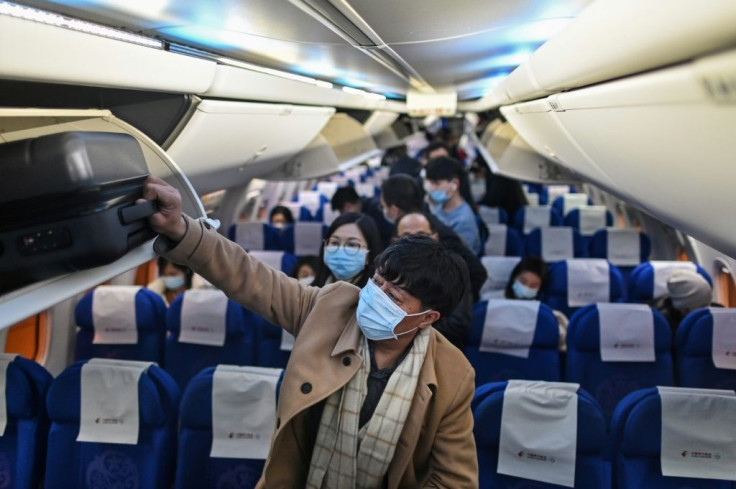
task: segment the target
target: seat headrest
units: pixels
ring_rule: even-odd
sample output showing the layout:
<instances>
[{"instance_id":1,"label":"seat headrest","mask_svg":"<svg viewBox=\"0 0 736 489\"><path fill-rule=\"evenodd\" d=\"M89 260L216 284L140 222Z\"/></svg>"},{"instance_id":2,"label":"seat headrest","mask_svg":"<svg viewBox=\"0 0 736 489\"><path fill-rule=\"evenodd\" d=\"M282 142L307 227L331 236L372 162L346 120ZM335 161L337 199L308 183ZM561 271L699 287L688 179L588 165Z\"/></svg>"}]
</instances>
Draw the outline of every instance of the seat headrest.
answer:
<instances>
[{"instance_id":1,"label":"seat headrest","mask_svg":"<svg viewBox=\"0 0 736 489\"><path fill-rule=\"evenodd\" d=\"M136 325L138 330L159 330L161 325L165 318L166 312L166 306L164 301L159 295L148 289L131 286L131 290L137 290L134 300L135 310L129 313L134 314L136 319ZM77 325L84 330L94 330L93 309L93 297L96 291L107 286L100 286L86 294L78 302L75 309L75 320Z\"/></svg>"},{"instance_id":2,"label":"seat headrest","mask_svg":"<svg viewBox=\"0 0 736 489\"><path fill-rule=\"evenodd\" d=\"M224 311L214 311L213 320L222 320L222 315L224 315L226 332L227 336L241 336L248 333L248 327L245 320L242 307L238 304L231 300L228 300ZM167 330L171 332L176 338L179 335L181 326L181 317L182 305L187 295L196 291L187 291L175 298L170 305L166 319ZM210 292L206 288L195 292ZM220 291L211 291L215 293Z\"/></svg>"}]
</instances>

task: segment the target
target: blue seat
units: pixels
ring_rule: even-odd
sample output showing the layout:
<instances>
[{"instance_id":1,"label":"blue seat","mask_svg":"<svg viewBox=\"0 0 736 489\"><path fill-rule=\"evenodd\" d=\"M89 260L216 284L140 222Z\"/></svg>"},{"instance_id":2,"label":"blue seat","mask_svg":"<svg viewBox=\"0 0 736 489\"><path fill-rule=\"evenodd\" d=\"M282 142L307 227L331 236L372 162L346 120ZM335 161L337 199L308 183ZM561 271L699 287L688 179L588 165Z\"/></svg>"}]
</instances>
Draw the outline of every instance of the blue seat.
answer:
<instances>
[{"instance_id":1,"label":"blue seat","mask_svg":"<svg viewBox=\"0 0 736 489\"><path fill-rule=\"evenodd\" d=\"M78 442L77 437L80 431L81 393L81 371L87 359L73 364L63 371L53 382L47 396L47 407L51 423L48 441L47 470L44 488L51 489L112 487L146 489L157 489L170 487L173 482L175 466L176 438L180 392L175 382L167 373L155 365L151 365L141 376L138 383L139 429L137 445L112 443Z\"/></svg>"},{"instance_id":2,"label":"blue seat","mask_svg":"<svg viewBox=\"0 0 736 489\"><path fill-rule=\"evenodd\" d=\"M179 436L178 459L175 489L253 489L262 474L265 460L260 459L223 458L210 456L213 440L213 378L216 368L211 366L202 371L190 381L182 397L180 414L181 424ZM276 390L277 401L283 371Z\"/></svg>"},{"instance_id":3,"label":"blue seat","mask_svg":"<svg viewBox=\"0 0 736 489\"><path fill-rule=\"evenodd\" d=\"M570 211L571 211L579 205L593 205L592 199L584 197L584 194L572 192L556 197L551 205L560 215L564 219ZM577 201L571 205L570 201Z\"/></svg>"},{"instance_id":4,"label":"blue seat","mask_svg":"<svg viewBox=\"0 0 736 489\"><path fill-rule=\"evenodd\" d=\"M524 245L523 256L539 256L548 263L561 260L575 258L583 258L587 257L587 251L581 235L576 229L569 227L561 227L541 228L536 228L527 235L524 241ZM544 235L553 236L550 240L552 247L545 247L544 242ZM571 243L572 249L567 249L567 243Z\"/></svg>"},{"instance_id":5,"label":"blue seat","mask_svg":"<svg viewBox=\"0 0 736 489\"><path fill-rule=\"evenodd\" d=\"M592 259L575 259L561 261L551 264L548 269L547 283L541 295L541 300L551 308L562 312L569 317L582 306L595 302L620 302L623 296L624 284L621 274L618 268L604 260ZM571 280L584 280L589 267L596 267L608 268L608 288L604 290L594 289L595 284L591 284L585 291L588 297L571 297L569 293L569 285ZM571 277L571 273L583 275L577 278Z\"/></svg>"},{"instance_id":6,"label":"blue seat","mask_svg":"<svg viewBox=\"0 0 736 489\"><path fill-rule=\"evenodd\" d=\"M319 250L323 239L326 234L329 227L321 223L297 223L293 225L286 226L283 231L282 238L283 249L289 253L296 256L313 255L319 255ZM296 229L298 227L306 230L313 231L321 226L321 230L308 239L306 234L300 238L297 237L301 231ZM304 248L311 250L307 253L301 253Z\"/></svg>"},{"instance_id":7,"label":"blue seat","mask_svg":"<svg viewBox=\"0 0 736 489\"><path fill-rule=\"evenodd\" d=\"M526 193L529 194L533 193L538 195L539 205L547 205L549 200L549 190L547 186L542 184L534 183L525 183Z\"/></svg>"},{"instance_id":8,"label":"blue seat","mask_svg":"<svg viewBox=\"0 0 736 489\"><path fill-rule=\"evenodd\" d=\"M283 249L281 242L281 230L265 222L252 221L248 222L241 222L231 225L228 231L228 238L235 242L248 251L265 250L273 250L277 251Z\"/></svg>"},{"instance_id":9,"label":"blue seat","mask_svg":"<svg viewBox=\"0 0 736 489\"><path fill-rule=\"evenodd\" d=\"M538 227L548 226L555 227L563 225L563 220L560 214L550 206L546 206L542 205L538 206L527 205L519 208L513 216L512 225L518 232L525 236Z\"/></svg>"},{"instance_id":10,"label":"blue seat","mask_svg":"<svg viewBox=\"0 0 736 489\"><path fill-rule=\"evenodd\" d=\"M5 383L6 427L0 438L0 486L16 489L37 489L44 475L47 442L49 427L49 422L45 402L46 395L53 379L51 375L39 364L19 356L3 355L3 363L7 362L5 373Z\"/></svg>"},{"instance_id":11,"label":"blue seat","mask_svg":"<svg viewBox=\"0 0 736 489\"><path fill-rule=\"evenodd\" d=\"M677 329L675 340L675 352L677 368L677 384L683 387L736 390L736 370L716 367L713 357L714 314L726 315L736 319L736 309L713 309L705 308L693 311L684 318Z\"/></svg>"},{"instance_id":12,"label":"blue seat","mask_svg":"<svg viewBox=\"0 0 736 489\"><path fill-rule=\"evenodd\" d=\"M576 208L570 211L564 218L564 225L573 227L579 230L587 248L594 233L602 229L613 226L613 214L602 206L588 206L586 207Z\"/></svg>"},{"instance_id":13,"label":"blue seat","mask_svg":"<svg viewBox=\"0 0 736 489\"><path fill-rule=\"evenodd\" d=\"M290 209L295 220L301 222L310 222L314 220L314 217L312 213L308 208L297 201L298 197L299 196L295 196L293 201L291 202L282 201L279 205L282 205Z\"/></svg>"},{"instance_id":14,"label":"blue seat","mask_svg":"<svg viewBox=\"0 0 736 489\"><path fill-rule=\"evenodd\" d=\"M523 248L523 242L518 232L513 228L511 228L504 224L492 224L487 226L489 233L488 237L484 244L484 256L520 256Z\"/></svg>"},{"instance_id":15,"label":"blue seat","mask_svg":"<svg viewBox=\"0 0 736 489\"><path fill-rule=\"evenodd\" d=\"M570 319L566 337L567 350L566 381L577 382L597 399L608 421L617 403L626 395L636 390L657 385L666 386L673 385L673 364L671 354L671 337L669 325L664 317L658 311L651 309L653 315L655 362L603 362L601 358L600 319L596 304L581 308Z\"/></svg>"},{"instance_id":16,"label":"blue seat","mask_svg":"<svg viewBox=\"0 0 736 489\"><path fill-rule=\"evenodd\" d=\"M255 334L255 348L256 354L255 365L262 367L279 368L285 368L290 357L291 349L282 349L282 342L289 334L281 327L269 322L262 317L251 312L257 319Z\"/></svg>"},{"instance_id":17,"label":"blue seat","mask_svg":"<svg viewBox=\"0 0 736 489\"><path fill-rule=\"evenodd\" d=\"M651 387L632 392L620 401L611 420L611 436L614 444L613 489L735 489L736 483L729 481L668 476L663 476L661 467L662 411L662 402L657 387Z\"/></svg>"},{"instance_id":18,"label":"blue seat","mask_svg":"<svg viewBox=\"0 0 736 489\"><path fill-rule=\"evenodd\" d=\"M637 265L648 260L651 250L651 243L649 237L644 233L632 228L610 228L600 230L594 233L588 243L589 257L605 259L618 267L621 272L625 284L628 284L630 274ZM624 292L624 300L628 300L628 285Z\"/></svg>"},{"instance_id":19,"label":"blue seat","mask_svg":"<svg viewBox=\"0 0 736 489\"><path fill-rule=\"evenodd\" d=\"M478 205L478 212L481 218L485 224L489 226L496 224L509 224L509 219L508 214L505 209L498 207L493 207L482 205Z\"/></svg>"},{"instance_id":20,"label":"blue seat","mask_svg":"<svg viewBox=\"0 0 736 489\"><path fill-rule=\"evenodd\" d=\"M255 326L260 319L255 314L242 308L239 304L227 299L223 310L208 312L206 317L201 318L202 324L205 328L209 324L226 324L223 345L182 342L180 340L182 320L182 309L184 301L193 294L211 293L224 295L221 291L191 290L179 295L172 303L167 314L167 327L170 334L166 341L166 369L183 390L189 380L204 368L221 364L244 365L255 365Z\"/></svg>"},{"instance_id":21,"label":"blue seat","mask_svg":"<svg viewBox=\"0 0 736 489\"><path fill-rule=\"evenodd\" d=\"M523 379L553 381L560 380L559 332L557 321L551 309L543 304L539 305L533 339L529 345L516 345L527 347L529 352L527 358L499 352L482 351L483 335L489 303L493 307L518 308L521 312L530 302L514 300L496 300L494 301L480 301L474 305L473 316L464 353L476 371L475 381L477 386L492 382L513 379Z\"/></svg>"},{"instance_id":22,"label":"blue seat","mask_svg":"<svg viewBox=\"0 0 736 489\"><path fill-rule=\"evenodd\" d=\"M562 488L563 486L516 477L497 473L501 427L505 391L508 382L499 382L486 385L479 389L481 395L473 411L475 423L474 432L478 452L479 468L479 488L484 489L513 489L517 488L544 489ZM581 388L577 394L577 433L559 433L560 437L576 436L575 488L589 489L609 488L609 471L603 459L603 452L606 439L606 425L599 406L591 396Z\"/></svg>"},{"instance_id":23,"label":"blue seat","mask_svg":"<svg viewBox=\"0 0 736 489\"><path fill-rule=\"evenodd\" d=\"M75 359L106 358L129 360L150 361L162 364L163 358L166 329L166 306L164 301L160 296L148 289L129 286L130 294L134 296L132 301L122 301L120 313L135 318L137 333L137 344L127 344L96 343L93 307L94 295L110 287L100 286L86 294L77 304L75 310L75 320L79 330L76 337ZM132 310L125 310L130 305L134 306ZM123 290L122 286L117 286L117 290Z\"/></svg>"},{"instance_id":24,"label":"blue seat","mask_svg":"<svg viewBox=\"0 0 736 489\"><path fill-rule=\"evenodd\" d=\"M254 251L249 254L275 269L283 272L288 275L291 275L293 268L296 264L297 258L293 255L287 252L281 251Z\"/></svg>"},{"instance_id":25,"label":"blue seat","mask_svg":"<svg viewBox=\"0 0 736 489\"><path fill-rule=\"evenodd\" d=\"M648 302L661 297L667 293L666 283L669 276L674 271L685 267L697 272L705 278L712 287L712 281L708 273L701 267L693 262L679 261L646 261L634 268L629 277L628 288L628 297L630 302Z\"/></svg>"}]
</instances>

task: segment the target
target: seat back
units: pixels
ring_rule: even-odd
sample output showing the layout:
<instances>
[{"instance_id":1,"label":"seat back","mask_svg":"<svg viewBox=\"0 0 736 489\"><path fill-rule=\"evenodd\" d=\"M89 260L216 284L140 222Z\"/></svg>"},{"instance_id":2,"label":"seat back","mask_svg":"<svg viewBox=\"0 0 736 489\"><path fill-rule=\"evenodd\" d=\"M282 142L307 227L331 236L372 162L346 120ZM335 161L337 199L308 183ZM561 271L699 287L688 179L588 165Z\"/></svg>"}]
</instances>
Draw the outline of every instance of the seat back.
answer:
<instances>
[{"instance_id":1,"label":"seat back","mask_svg":"<svg viewBox=\"0 0 736 489\"><path fill-rule=\"evenodd\" d=\"M611 212L607 210L605 206L599 206L594 205L579 207L572 210L564 217L564 225L573 227L579 230L587 246L593 234L599 230L613 226L613 216Z\"/></svg>"},{"instance_id":2,"label":"seat back","mask_svg":"<svg viewBox=\"0 0 736 489\"><path fill-rule=\"evenodd\" d=\"M53 378L41 365L17 355L3 354L0 357L0 372L4 386L0 400L4 405L6 421L0 432L0 451L1 479L5 487L17 489L34 489L38 488L44 474L49 422L45 402L45 398Z\"/></svg>"},{"instance_id":3,"label":"seat back","mask_svg":"<svg viewBox=\"0 0 736 489\"><path fill-rule=\"evenodd\" d=\"M296 265L297 259L294 255L283 251L254 251L249 254L274 269L281 271L290 276L295 265Z\"/></svg>"},{"instance_id":4,"label":"seat back","mask_svg":"<svg viewBox=\"0 0 736 489\"><path fill-rule=\"evenodd\" d=\"M574 258L583 258L587 256L587 251L583 240L579 232L575 228L559 226L559 227L536 228L525 238L523 256L538 256L548 263Z\"/></svg>"},{"instance_id":5,"label":"seat back","mask_svg":"<svg viewBox=\"0 0 736 489\"><path fill-rule=\"evenodd\" d=\"M485 242L484 247L484 252L485 256L521 256L523 242L519 234L515 229L511 228L504 224L487 225L488 231L488 237Z\"/></svg>"},{"instance_id":6,"label":"seat back","mask_svg":"<svg viewBox=\"0 0 736 489\"><path fill-rule=\"evenodd\" d=\"M282 236L282 242L284 250L296 256L319 255L321 244L328 229L329 228L320 222L298 222L284 228Z\"/></svg>"},{"instance_id":7,"label":"seat back","mask_svg":"<svg viewBox=\"0 0 736 489\"><path fill-rule=\"evenodd\" d=\"M264 318L254 313L251 313L256 320L255 335L255 365L262 367L279 368L285 368L288 362L294 342L294 337L281 327L269 322Z\"/></svg>"},{"instance_id":8,"label":"seat back","mask_svg":"<svg viewBox=\"0 0 736 489\"><path fill-rule=\"evenodd\" d=\"M576 438L574 481L574 488L608 488L607 472L602 457L606 435L606 425L599 406L593 398L580 387L577 392L577 427L569 432L561 433L555 429L551 436L545 437L540 433L538 445L518 452L520 457L534 449L530 455L535 456L556 445L555 438L569 439L571 436ZM478 389L482 394L473 411L475 423L474 432L478 453L479 467L479 488L484 489L513 489L517 488L546 489L560 488L564 486L498 473L504 403L504 395L509 382L499 382L486 385ZM540 382L539 386L544 386L545 382Z\"/></svg>"},{"instance_id":9,"label":"seat back","mask_svg":"<svg viewBox=\"0 0 736 489\"><path fill-rule=\"evenodd\" d=\"M275 407L283 371L253 367L237 369L239 378L234 381L220 377L215 381L218 369L233 369L229 366L223 365L204 369L192 379L183 394L181 405L181 424L179 436L175 489L217 489L226 488L249 489L254 488L263 471L265 455L256 457L254 453L239 455L239 450L258 452L260 447L230 446L232 454L223 452L223 443L215 444L215 432L221 432L220 426L216 428L215 401L242 406L247 418L266 421L249 428L263 431L266 437L257 434L252 437L256 442L267 446L275 426ZM254 405L243 401L243 395L250 399L249 393L272 396L273 402L262 402L273 409L272 416L262 412L250 412ZM272 387L260 377L262 372L267 379L275 375L279 383ZM216 436L221 439L224 434L220 433Z\"/></svg>"},{"instance_id":10,"label":"seat back","mask_svg":"<svg viewBox=\"0 0 736 489\"><path fill-rule=\"evenodd\" d=\"M630 393L618 405L611 421L611 436L614 444L613 489L735 489L736 485L732 480L710 479L664 475L661 462L662 448L663 404L658 387L650 387ZM689 452L700 445L696 439L691 441L684 439L682 445L677 447L677 458L687 462ZM708 413L695 414L696 418L709 418ZM708 396L708 391L700 391L701 395ZM676 392L676 387L669 390Z\"/></svg>"},{"instance_id":11,"label":"seat back","mask_svg":"<svg viewBox=\"0 0 736 489\"><path fill-rule=\"evenodd\" d=\"M566 380L570 382L577 382L597 399L608 421L617 403L626 395L636 390L657 385L668 386L673 385L673 365L671 355L671 338L669 326L665 318L657 310L646 308L652 315L651 319L637 315L626 322L632 327L648 328L648 324L653 324L653 339L654 361L603 361L601 346L601 319L598 306L594 304L582 308L571 317L566 336L567 351ZM610 304L618 309L625 311L643 307L639 305L621 304ZM626 341L621 341L620 349L627 348Z\"/></svg>"},{"instance_id":12,"label":"seat back","mask_svg":"<svg viewBox=\"0 0 736 489\"><path fill-rule=\"evenodd\" d=\"M156 489L170 486L173 482L180 392L173 379L156 365L151 365L141 373L137 383L138 399L138 435L136 444L102 442L98 441L76 441L81 432L80 423L82 418L83 366L96 360L83 360L68 367L53 382L47 395L47 407L51 421L51 427L48 440L47 471L44 488L49 489L108 487L128 487L140 489ZM88 433L95 432L97 424L101 426L108 424L105 417L105 422L89 421L84 424L89 427ZM90 390L86 396L107 396L105 392ZM118 361L121 366L137 362ZM126 424L126 429L129 433L133 428ZM131 420L123 417L123 423Z\"/></svg>"},{"instance_id":13,"label":"seat back","mask_svg":"<svg viewBox=\"0 0 736 489\"><path fill-rule=\"evenodd\" d=\"M568 213L577 208L586 206L593 205L592 201L585 193L566 193L553 199L552 207L560 214L564 220Z\"/></svg>"},{"instance_id":14,"label":"seat back","mask_svg":"<svg viewBox=\"0 0 736 489\"><path fill-rule=\"evenodd\" d=\"M525 236L532 232L535 229L541 227L554 227L563 225L563 220L559 213L550 206L538 205L528 205L519 208L514 215L512 225L518 232Z\"/></svg>"},{"instance_id":15,"label":"seat back","mask_svg":"<svg viewBox=\"0 0 736 489\"><path fill-rule=\"evenodd\" d=\"M492 256L485 256L481 258L481 262L486 270L487 274L486 280L482 286L480 292L480 296L482 300L497 299L501 299L505 297L505 288L507 283L514 268L521 259L518 257Z\"/></svg>"},{"instance_id":16,"label":"seat back","mask_svg":"<svg viewBox=\"0 0 736 489\"><path fill-rule=\"evenodd\" d=\"M644 233L632 228L607 228L596 231L590 239L588 245L589 257L605 259L618 267L621 272L625 284L628 284L629 277L634 268L649 258L651 247L650 238ZM624 292L624 300L628 300L628 285Z\"/></svg>"},{"instance_id":17,"label":"seat back","mask_svg":"<svg viewBox=\"0 0 736 489\"><path fill-rule=\"evenodd\" d=\"M693 262L683 261L646 261L634 268L629 277L628 288L629 302L648 302L652 300L657 299L667 294L667 281L669 277L674 271L683 269L695 271L704 277L712 287L712 281L708 273L701 267Z\"/></svg>"},{"instance_id":18,"label":"seat back","mask_svg":"<svg viewBox=\"0 0 736 489\"><path fill-rule=\"evenodd\" d=\"M244 309L238 304L228 299L220 290L188 290L173 301L167 315L167 326L169 333L166 342L166 369L183 389L191 378L204 368L220 364L255 365L255 325L258 320L256 315Z\"/></svg>"},{"instance_id":19,"label":"seat back","mask_svg":"<svg viewBox=\"0 0 736 489\"><path fill-rule=\"evenodd\" d=\"M281 230L267 223L258 221L248 221L234 224L229 228L228 235L229 239L237 243L244 249L248 251L267 250L283 250L281 242Z\"/></svg>"},{"instance_id":20,"label":"seat back","mask_svg":"<svg viewBox=\"0 0 736 489\"><path fill-rule=\"evenodd\" d=\"M581 307L596 302L621 302L623 293L624 285L620 271L616 267L605 260L597 259L573 259L556 262L549 266L547 283L542 293L541 300L553 309L561 311L568 317Z\"/></svg>"},{"instance_id":21,"label":"seat back","mask_svg":"<svg viewBox=\"0 0 736 489\"><path fill-rule=\"evenodd\" d=\"M677 383L683 387L736 390L736 309L704 308L692 312L684 318L677 329L675 343Z\"/></svg>"},{"instance_id":22,"label":"seat back","mask_svg":"<svg viewBox=\"0 0 736 489\"><path fill-rule=\"evenodd\" d=\"M537 301L527 301L498 299L474 304L473 317L464 353L476 371L476 386L491 382L513 379L523 379L555 381L560 379L559 333L557 321L551 309Z\"/></svg>"},{"instance_id":23,"label":"seat back","mask_svg":"<svg viewBox=\"0 0 736 489\"><path fill-rule=\"evenodd\" d=\"M75 359L106 358L147 361L163 364L164 343L166 328L166 304L160 296L148 289L132 286L100 286L85 295L77 304L75 310L75 320L79 329L76 336Z\"/></svg>"}]
</instances>

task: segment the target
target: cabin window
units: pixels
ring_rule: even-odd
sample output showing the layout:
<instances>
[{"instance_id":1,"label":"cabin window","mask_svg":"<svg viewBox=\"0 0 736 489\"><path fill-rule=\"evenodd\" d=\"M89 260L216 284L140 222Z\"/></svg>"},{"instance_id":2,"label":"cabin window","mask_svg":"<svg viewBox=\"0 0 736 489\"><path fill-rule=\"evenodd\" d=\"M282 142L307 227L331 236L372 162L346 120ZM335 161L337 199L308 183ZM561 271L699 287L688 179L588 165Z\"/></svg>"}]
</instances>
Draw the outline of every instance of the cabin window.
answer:
<instances>
[{"instance_id":1,"label":"cabin window","mask_svg":"<svg viewBox=\"0 0 736 489\"><path fill-rule=\"evenodd\" d=\"M719 288L718 295L722 304L726 307L736 307L736 284L734 281L734 277L730 270L724 266L720 268L720 269L716 286Z\"/></svg>"},{"instance_id":2,"label":"cabin window","mask_svg":"<svg viewBox=\"0 0 736 489\"><path fill-rule=\"evenodd\" d=\"M4 349L5 353L17 354L40 363L45 357L48 344L48 338L49 316L48 312L43 312L30 317L11 326L8 330Z\"/></svg>"}]
</instances>

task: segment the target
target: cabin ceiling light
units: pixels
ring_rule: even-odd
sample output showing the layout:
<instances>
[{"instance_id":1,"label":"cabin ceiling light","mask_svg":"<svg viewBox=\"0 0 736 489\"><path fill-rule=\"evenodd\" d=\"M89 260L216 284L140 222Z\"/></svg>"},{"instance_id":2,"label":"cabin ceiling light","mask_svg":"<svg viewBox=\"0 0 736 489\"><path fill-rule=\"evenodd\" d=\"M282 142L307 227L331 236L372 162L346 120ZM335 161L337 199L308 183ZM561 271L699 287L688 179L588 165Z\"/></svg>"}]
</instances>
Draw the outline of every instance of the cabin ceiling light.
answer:
<instances>
[{"instance_id":1,"label":"cabin ceiling light","mask_svg":"<svg viewBox=\"0 0 736 489\"><path fill-rule=\"evenodd\" d=\"M163 43L159 40L108 27L59 15L57 14L15 4L10 2L0 1L0 15L12 17L54 26L125 42L132 43L158 49L163 49Z\"/></svg>"},{"instance_id":2,"label":"cabin ceiling light","mask_svg":"<svg viewBox=\"0 0 736 489\"><path fill-rule=\"evenodd\" d=\"M283 78L310 84L323 88L331 89L335 86L329 82L291 73L260 66L245 62L223 57L217 57L216 60L218 63L271 75Z\"/></svg>"},{"instance_id":3,"label":"cabin ceiling light","mask_svg":"<svg viewBox=\"0 0 736 489\"><path fill-rule=\"evenodd\" d=\"M345 86L341 88L345 92L350 94L359 95L370 99L377 100L385 100L386 98L385 96L380 94L372 93L362 90L350 87Z\"/></svg>"}]
</instances>

